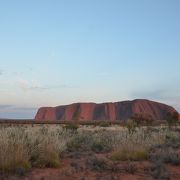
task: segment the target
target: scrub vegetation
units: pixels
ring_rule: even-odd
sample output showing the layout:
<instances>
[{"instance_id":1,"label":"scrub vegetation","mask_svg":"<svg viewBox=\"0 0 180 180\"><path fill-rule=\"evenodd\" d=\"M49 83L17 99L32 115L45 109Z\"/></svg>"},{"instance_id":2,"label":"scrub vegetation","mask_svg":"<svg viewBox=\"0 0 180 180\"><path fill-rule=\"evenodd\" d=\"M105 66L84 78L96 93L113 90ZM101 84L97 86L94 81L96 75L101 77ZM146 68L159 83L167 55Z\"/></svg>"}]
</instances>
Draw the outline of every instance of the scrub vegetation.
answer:
<instances>
[{"instance_id":1,"label":"scrub vegetation","mask_svg":"<svg viewBox=\"0 0 180 180\"><path fill-rule=\"evenodd\" d=\"M163 177L162 172L167 172L169 171L156 172L158 168L161 170L167 163L178 167L180 164L180 130L179 126L170 129L169 126L164 125L160 126L142 126L135 124L134 120L129 120L125 126L113 125L109 124L97 126L96 127L85 125L60 125L26 125L0 126L0 174L15 174L24 176L36 168L57 168L62 169L64 165L62 162L66 159L75 159L85 157L84 165L81 169L85 168L91 171L105 171L118 173L129 172L136 173L137 169L133 163L149 161L151 164L144 173L150 177L155 178L159 178ZM75 169L81 168L75 162L70 163ZM119 165L126 163L123 167L117 166L117 162ZM159 167L154 169L155 166Z\"/></svg>"}]
</instances>

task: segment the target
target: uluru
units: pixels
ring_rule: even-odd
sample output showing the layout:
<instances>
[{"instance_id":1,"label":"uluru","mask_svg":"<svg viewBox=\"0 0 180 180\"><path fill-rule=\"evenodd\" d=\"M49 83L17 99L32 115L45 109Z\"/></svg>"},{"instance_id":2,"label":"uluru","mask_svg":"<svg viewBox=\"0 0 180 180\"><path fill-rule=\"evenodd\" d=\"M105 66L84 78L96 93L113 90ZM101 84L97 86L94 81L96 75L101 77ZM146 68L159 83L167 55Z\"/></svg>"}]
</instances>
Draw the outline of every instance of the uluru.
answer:
<instances>
[{"instance_id":1,"label":"uluru","mask_svg":"<svg viewBox=\"0 0 180 180\"><path fill-rule=\"evenodd\" d=\"M65 105L53 107L43 107L39 108L37 113L35 117L35 120L42 121L53 121L57 120L61 121L70 121L76 118L79 118L77 119L83 121L104 120L114 121L118 120L121 121L125 121L130 118L137 114L146 114L150 116L155 120L164 120L167 118L167 114L179 113L174 109L174 108L168 105L161 103L153 101L142 99L137 99L135 100L129 101L125 101L110 103L103 103L99 104L93 103L76 103L68 105Z\"/></svg>"}]
</instances>

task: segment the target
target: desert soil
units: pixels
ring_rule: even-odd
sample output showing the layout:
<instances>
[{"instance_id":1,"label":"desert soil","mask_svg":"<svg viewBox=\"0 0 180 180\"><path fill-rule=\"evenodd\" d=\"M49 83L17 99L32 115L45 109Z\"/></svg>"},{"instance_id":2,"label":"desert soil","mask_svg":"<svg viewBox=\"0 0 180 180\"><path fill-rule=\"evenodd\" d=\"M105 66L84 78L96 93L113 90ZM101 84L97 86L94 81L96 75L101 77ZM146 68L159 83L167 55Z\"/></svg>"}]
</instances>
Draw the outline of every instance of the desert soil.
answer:
<instances>
[{"instance_id":1,"label":"desert soil","mask_svg":"<svg viewBox=\"0 0 180 180\"><path fill-rule=\"evenodd\" d=\"M108 154L96 154L90 153L84 154L74 153L62 156L61 163L61 167L56 169L54 168L48 168L42 169L34 168L24 176L20 177L14 176L5 177L0 179L5 180L7 179L12 180L49 180L153 180L158 178L153 177L151 170L153 163L147 161L135 162L115 162L109 161L105 164L107 165L99 170L95 169L96 165L87 165L87 161L91 161L92 157L103 158L105 157L108 158ZM165 172L160 172L163 173L168 174L170 178L166 177L166 175L161 177L163 178L161 179L180 180L180 167L176 166L168 165L167 163Z\"/></svg>"}]
</instances>

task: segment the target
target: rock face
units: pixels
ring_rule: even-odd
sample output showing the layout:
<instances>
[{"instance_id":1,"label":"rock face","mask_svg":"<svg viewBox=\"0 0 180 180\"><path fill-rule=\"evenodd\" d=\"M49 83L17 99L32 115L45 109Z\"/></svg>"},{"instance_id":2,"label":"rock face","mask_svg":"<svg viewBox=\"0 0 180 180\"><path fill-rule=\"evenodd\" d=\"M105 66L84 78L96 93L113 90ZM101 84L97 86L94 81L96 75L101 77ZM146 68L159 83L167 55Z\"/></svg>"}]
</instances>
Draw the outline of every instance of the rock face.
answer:
<instances>
[{"instance_id":1,"label":"rock face","mask_svg":"<svg viewBox=\"0 0 180 180\"><path fill-rule=\"evenodd\" d=\"M140 99L136 99L138 100L129 101L125 101L112 103L104 103L100 104L92 103L77 103L69 105L60 106L54 107L41 107L38 111L35 117L35 120L42 120L47 121L51 120L52 121L57 120L70 121L76 119L81 120L79 121L101 120L107 120L111 121L120 120L126 120L135 115L136 114L140 114L142 113L150 115L153 119L158 120L162 120L166 119L167 114L177 112L174 108L164 104L152 101Z\"/></svg>"}]
</instances>

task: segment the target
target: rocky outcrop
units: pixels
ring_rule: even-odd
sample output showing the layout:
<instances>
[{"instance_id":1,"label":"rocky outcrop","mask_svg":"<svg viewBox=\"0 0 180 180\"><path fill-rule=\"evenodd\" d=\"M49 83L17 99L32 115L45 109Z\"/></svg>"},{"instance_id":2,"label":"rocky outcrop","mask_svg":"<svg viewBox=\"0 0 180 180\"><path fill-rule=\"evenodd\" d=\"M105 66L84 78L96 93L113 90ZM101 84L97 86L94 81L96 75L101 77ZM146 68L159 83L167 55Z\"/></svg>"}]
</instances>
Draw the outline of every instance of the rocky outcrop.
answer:
<instances>
[{"instance_id":1,"label":"rocky outcrop","mask_svg":"<svg viewBox=\"0 0 180 180\"><path fill-rule=\"evenodd\" d=\"M76 119L83 121L98 120L107 120L111 121L120 120L126 120L135 115L136 114L142 114L142 113L150 115L153 119L158 120L162 120L166 119L168 113L172 113L177 112L173 107L160 103L152 101L140 99L136 99L138 100L129 101L125 101L112 103L104 103L100 104L92 103L77 103L69 105L60 106L54 107L43 107L39 109L35 117L35 120L52 120L50 121L59 120L70 121Z\"/></svg>"}]
</instances>

